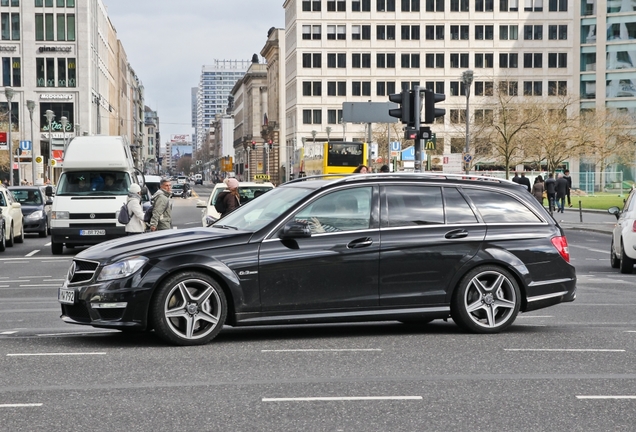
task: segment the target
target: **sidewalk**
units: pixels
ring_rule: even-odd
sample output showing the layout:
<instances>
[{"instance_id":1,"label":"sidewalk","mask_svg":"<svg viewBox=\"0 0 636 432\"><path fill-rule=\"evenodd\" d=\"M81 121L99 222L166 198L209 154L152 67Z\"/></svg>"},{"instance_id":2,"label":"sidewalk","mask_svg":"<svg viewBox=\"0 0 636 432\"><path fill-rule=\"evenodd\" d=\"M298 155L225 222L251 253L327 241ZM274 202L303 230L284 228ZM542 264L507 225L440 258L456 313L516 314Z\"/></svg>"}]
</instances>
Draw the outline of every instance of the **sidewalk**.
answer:
<instances>
[{"instance_id":1,"label":"sidewalk","mask_svg":"<svg viewBox=\"0 0 636 432\"><path fill-rule=\"evenodd\" d=\"M571 208L566 208L564 213L560 213L554 212L553 217L563 229L575 229L602 233L611 234L616 223L616 217L610 214L605 210L582 209L580 212L578 208L573 207Z\"/></svg>"}]
</instances>

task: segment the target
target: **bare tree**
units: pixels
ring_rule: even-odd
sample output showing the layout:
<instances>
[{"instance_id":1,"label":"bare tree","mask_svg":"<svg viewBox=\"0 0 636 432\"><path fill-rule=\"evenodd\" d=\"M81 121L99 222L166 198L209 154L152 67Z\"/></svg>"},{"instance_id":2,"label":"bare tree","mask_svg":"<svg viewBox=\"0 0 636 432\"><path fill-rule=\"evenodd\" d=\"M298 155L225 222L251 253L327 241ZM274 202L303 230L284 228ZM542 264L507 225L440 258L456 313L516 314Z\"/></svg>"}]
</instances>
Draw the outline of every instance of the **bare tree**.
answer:
<instances>
[{"instance_id":1,"label":"bare tree","mask_svg":"<svg viewBox=\"0 0 636 432\"><path fill-rule=\"evenodd\" d=\"M401 142L403 150L407 140L404 139L403 124L399 123L383 123L375 124L372 133L373 140L378 144L378 156L386 160L390 160L390 155L388 131L390 130L390 137L391 141L397 141Z\"/></svg>"},{"instance_id":2,"label":"bare tree","mask_svg":"<svg viewBox=\"0 0 636 432\"><path fill-rule=\"evenodd\" d=\"M192 165L193 159L189 156L184 156L180 158L179 159L177 163L177 170L178 172L182 172L186 175L188 175L192 173Z\"/></svg>"}]
</instances>

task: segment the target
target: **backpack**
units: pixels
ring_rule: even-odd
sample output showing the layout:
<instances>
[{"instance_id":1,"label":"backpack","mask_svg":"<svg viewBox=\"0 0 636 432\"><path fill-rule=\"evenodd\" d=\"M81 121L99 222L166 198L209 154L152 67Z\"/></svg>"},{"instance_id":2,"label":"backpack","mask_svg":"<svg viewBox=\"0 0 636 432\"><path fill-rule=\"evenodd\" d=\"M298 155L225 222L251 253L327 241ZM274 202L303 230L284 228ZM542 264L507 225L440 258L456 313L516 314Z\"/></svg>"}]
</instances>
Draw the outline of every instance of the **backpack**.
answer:
<instances>
[{"instance_id":1,"label":"backpack","mask_svg":"<svg viewBox=\"0 0 636 432\"><path fill-rule=\"evenodd\" d=\"M150 223L150 222L152 218L154 207L154 203L144 212L144 216L143 221L146 223Z\"/></svg>"},{"instance_id":2,"label":"backpack","mask_svg":"<svg viewBox=\"0 0 636 432\"><path fill-rule=\"evenodd\" d=\"M123 225L127 225L130 221L130 215L127 207L127 203L124 203L120 209L119 214L117 219L119 223Z\"/></svg>"},{"instance_id":3,"label":"backpack","mask_svg":"<svg viewBox=\"0 0 636 432\"><path fill-rule=\"evenodd\" d=\"M216 199L214 206L215 210L221 215L223 215L227 210L227 205L225 201L225 199L229 193L229 191L220 192Z\"/></svg>"}]
</instances>

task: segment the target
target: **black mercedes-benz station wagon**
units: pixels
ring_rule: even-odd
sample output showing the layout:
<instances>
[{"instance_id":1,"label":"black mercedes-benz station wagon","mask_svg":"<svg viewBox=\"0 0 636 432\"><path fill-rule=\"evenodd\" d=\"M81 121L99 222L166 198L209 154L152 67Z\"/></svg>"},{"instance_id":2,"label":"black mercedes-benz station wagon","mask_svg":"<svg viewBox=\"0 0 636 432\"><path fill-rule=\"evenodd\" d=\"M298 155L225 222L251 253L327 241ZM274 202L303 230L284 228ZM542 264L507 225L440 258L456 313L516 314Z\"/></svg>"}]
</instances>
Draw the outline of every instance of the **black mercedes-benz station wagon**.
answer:
<instances>
[{"instance_id":1,"label":"black mercedes-benz station wagon","mask_svg":"<svg viewBox=\"0 0 636 432\"><path fill-rule=\"evenodd\" d=\"M458 175L393 173L356 175L337 178L305 178L291 181L244 205L210 227L161 231L109 241L92 247L76 255L58 295L64 322L124 330L154 330L163 340L180 345L205 344L215 337L224 325L239 326L393 320L409 323L424 323L450 317L467 332L497 333L512 325L519 311L526 312L576 299L576 277L563 230L527 190L510 181L486 177L467 177Z\"/></svg>"}]
</instances>

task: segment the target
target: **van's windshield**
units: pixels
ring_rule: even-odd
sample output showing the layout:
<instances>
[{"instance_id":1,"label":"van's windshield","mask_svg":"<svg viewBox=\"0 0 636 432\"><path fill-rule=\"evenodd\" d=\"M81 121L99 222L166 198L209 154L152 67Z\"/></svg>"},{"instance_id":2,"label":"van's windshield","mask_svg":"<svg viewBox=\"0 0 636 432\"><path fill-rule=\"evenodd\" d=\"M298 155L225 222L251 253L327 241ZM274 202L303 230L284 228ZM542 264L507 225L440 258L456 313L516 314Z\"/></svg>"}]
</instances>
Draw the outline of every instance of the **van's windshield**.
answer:
<instances>
[{"instance_id":1,"label":"van's windshield","mask_svg":"<svg viewBox=\"0 0 636 432\"><path fill-rule=\"evenodd\" d=\"M128 172L100 171L74 171L72 172L64 172L61 176L57 188L56 195L60 196L79 195L127 195L129 187L131 183Z\"/></svg>"}]
</instances>

